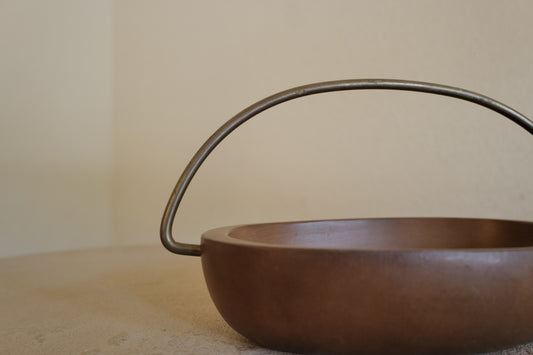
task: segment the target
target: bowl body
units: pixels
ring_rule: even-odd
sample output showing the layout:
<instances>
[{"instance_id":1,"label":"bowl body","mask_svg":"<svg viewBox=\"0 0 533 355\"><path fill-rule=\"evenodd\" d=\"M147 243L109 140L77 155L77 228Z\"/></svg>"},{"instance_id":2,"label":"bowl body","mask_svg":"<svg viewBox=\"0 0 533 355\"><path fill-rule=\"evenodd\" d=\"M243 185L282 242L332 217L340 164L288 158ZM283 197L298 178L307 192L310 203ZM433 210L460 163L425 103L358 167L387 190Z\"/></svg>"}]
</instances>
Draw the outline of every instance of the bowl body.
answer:
<instances>
[{"instance_id":1,"label":"bowl body","mask_svg":"<svg viewBox=\"0 0 533 355\"><path fill-rule=\"evenodd\" d=\"M533 223L482 219L426 218L338 220L261 224L219 228L206 232L202 237L202 264L208 288L215 305L228 324L244 336L263 346L279 350L302 353L417 354L463 354L493 351L533 341Z\"/></svg>"}]
</instances>

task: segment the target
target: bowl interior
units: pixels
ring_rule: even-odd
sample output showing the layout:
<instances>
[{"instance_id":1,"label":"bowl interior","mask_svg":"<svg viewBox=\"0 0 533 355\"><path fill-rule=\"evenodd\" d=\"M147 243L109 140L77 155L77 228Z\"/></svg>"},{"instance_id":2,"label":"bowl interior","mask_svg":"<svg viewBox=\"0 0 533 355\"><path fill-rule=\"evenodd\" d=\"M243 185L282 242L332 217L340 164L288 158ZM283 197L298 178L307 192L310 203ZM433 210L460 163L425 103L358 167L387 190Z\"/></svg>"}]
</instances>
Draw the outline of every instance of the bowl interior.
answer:
<instances>
[{"instance_id":1,"label":"bowl interior","mask_svg":"<svg viewBox=\"0 0 533 355\"><path fill-rule=\"evenodd\" d=\"M369 249L406 250L413 249L476 249L499 248L520 248L533 246L533 222L506 221L502 220L479 219L437 218L393 218L391 219L362 219L275 223L246 225L233 228L229 231L228 236L235 239L258 243L285 246L320 248Z\"/></svg>"}]
</instances>

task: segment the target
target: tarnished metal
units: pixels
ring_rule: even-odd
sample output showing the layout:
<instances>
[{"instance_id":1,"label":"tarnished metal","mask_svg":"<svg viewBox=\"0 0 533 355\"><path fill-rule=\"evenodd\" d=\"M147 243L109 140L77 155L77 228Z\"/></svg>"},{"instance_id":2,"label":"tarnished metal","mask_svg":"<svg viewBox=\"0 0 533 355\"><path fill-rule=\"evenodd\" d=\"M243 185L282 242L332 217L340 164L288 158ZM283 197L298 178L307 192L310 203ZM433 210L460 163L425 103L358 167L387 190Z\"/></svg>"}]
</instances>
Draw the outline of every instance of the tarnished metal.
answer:
<instances>
[{"instance_id":1,"label":"tarnished metal","mask_svg":"<svg viewBox=\"0 0 533 355\"><path fill-rule=\"evenodd\" d=\"M250 106L233 117L217 130L201 147L193 157L181 175L171 195L163 215L160 230L161 243L170 251L179 254L201 256L201 246L196 244L189 244L177 242L172 236L172 226L177 209L188 186L200 166L215 147L236 128L257 114L271 107L290 100L305 96L334 91L355 90L366 90L381 89L411 91L428 93L453 97L472 102L499 113L513 121L533 135L533 122L523 115L511 108L497 101L474 92L453 87L429 83L400 80L376 79L356 79L350 80L333 81L317 83L301 86L281 92L266 98Z\"/></svg>"}]
</instances>

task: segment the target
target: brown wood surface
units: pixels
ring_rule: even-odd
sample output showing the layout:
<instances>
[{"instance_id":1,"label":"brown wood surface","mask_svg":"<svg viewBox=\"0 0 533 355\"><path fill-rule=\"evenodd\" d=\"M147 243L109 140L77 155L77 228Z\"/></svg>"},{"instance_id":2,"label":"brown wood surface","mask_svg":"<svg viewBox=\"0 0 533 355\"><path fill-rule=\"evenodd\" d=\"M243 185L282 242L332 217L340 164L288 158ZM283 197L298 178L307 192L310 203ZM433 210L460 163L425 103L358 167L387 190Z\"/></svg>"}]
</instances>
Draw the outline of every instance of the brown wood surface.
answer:
<instances>
[{"instance_id":1,"label":"brown wood surface","mask_svg":"<svg viewBox=\"0 0 533 355\"><path fill-rule=\"evenodd\" d=\"M208 286L214 301L226 321L237 331L258 343L276 349L305 353L408 354L470 354L500 350L533 341L533 223L467 219L414 218L402 219L349 220L267 224L224 228L205 233L202 242L202 262Z\"/></svg>"}]
</instances>

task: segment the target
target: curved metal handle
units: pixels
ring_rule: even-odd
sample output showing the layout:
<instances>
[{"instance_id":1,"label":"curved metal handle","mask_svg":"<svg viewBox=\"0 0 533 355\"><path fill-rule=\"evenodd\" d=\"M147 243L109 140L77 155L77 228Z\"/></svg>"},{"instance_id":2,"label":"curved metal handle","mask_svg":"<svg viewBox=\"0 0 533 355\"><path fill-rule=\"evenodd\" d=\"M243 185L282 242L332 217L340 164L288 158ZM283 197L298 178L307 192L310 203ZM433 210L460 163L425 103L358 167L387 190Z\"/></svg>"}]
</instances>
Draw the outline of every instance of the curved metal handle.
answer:
<instances>
[{"instance_id":1,"label":"curved metal handle","mask_svg":"<svg viewBox=\"0 0 533 355\"><path fill-rule=\"evenodd\" d=\"M509 107L490 98L470 91L452 87L429 83L399 80L375 79L356 79L352 80L333 81L310 84L283 91L262 100L248 107L229 120L214 133L201 147L193 157L183 172L171 195L163 215L160 230L161 243L170 251L178 254L199 256L201 252L200 245L180 243L175 241L172 235L172 225L178 206L190 182L201 165L214 148L228 135L239 126L257 114L269 108L284 102L304 96L333 91L372 89L385 89L423 92L453 97L475 103L488 108L499 113L513 121L533 135L533 122L523 115Z\"/></svg>"}]
</instances>

